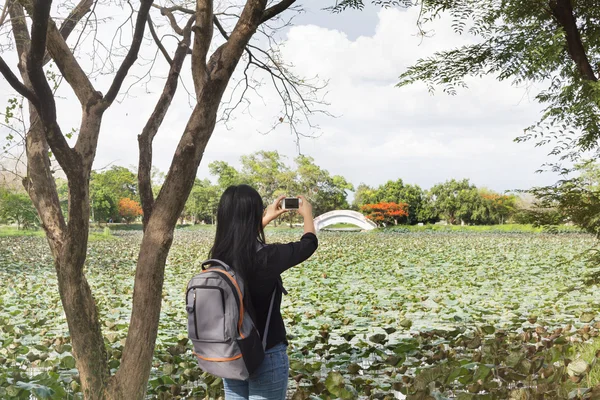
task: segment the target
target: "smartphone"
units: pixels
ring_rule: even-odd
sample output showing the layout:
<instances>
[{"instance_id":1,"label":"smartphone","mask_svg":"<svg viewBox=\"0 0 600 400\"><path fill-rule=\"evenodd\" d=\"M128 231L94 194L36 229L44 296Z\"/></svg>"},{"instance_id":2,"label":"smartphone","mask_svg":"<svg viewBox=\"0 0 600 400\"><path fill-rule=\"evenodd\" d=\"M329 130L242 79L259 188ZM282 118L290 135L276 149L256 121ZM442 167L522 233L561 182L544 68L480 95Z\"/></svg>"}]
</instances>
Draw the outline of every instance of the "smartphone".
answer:
<instances>
[{"instance_id":1,"label":"smartphone","mask_svg":"<svg viewBox=\"0 0 600 400\"><path fill-rule=\"evenodd\" d=\"M299 198L289 197L282 199L282 208L285 209L298 209L299 207Z\"/></svg>"}]
</instances>

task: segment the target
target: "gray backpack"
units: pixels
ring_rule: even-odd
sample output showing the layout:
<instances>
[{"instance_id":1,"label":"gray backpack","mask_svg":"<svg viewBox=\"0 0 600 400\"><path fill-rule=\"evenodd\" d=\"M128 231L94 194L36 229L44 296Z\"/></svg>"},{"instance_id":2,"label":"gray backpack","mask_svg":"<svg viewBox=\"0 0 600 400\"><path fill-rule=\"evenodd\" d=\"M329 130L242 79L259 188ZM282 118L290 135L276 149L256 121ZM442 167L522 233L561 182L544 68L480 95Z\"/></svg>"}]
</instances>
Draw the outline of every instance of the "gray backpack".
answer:
<instances>
[{"instance_id":1,"label":"gray backpack","mask_svg":"<svg viewBox=\"0 0 600 400\"><path fill-rule=\"evenodd\" d=\"M219 260L211 259L202 262L202 272L194 276L188 283L186 295L186 307L188 318L188 336L193 344L194 352L201 369L218 377L241 380L247 380L263 361L269 324L273 307L277 286L272 295L264 333L262 340L248 311L244 305L244 283L227 264Z\"/></svg>"}]
</instances>

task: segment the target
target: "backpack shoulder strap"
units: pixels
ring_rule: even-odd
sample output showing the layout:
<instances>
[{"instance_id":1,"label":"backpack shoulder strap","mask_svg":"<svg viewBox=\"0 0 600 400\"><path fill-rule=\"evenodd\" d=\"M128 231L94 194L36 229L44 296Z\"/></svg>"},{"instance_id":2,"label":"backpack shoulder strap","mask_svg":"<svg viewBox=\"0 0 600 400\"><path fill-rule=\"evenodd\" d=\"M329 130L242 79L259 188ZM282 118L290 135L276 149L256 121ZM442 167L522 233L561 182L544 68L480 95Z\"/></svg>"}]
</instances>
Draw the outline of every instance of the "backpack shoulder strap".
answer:
<instances>
[{"instance_id":1,"label":"backpack shoulder strap","mask_svg":"<svg viewBox=\"0 0 600 400\"><path fill-rule=\"evenodd\" d=\"M265 327L262 340L263 350L266 350L267 339L270 322L271 317L273 308L278 286L276 286L271 297L271 299Z\"/></svg>"},{"instance_id":2,"label":"backpack shoulder strap","mask_svg":"<svg viewBox=\"0 0 600 400\"><path fill-rule=\"evenodd\" d=\"M227 271L232 271L232 269L229 265L222 261L217 259L210 259L203 261L201 265L202 269L202 270L206 269L205 267L209 265L214 265L214 264L218 265L222 267Z\"/></svg>"}]
</instances>

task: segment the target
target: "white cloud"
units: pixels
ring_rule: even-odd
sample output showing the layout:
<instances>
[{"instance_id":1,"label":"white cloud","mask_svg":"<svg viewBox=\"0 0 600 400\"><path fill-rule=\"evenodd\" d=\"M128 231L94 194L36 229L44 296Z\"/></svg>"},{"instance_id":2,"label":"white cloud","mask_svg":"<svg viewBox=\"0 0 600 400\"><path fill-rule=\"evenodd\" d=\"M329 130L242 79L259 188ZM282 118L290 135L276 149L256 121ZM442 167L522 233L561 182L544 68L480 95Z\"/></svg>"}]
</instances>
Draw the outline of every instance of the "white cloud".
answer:
<instances>
[{"instance_id":1,"label":"white cloud","mask_svg":"<svg viewBox=\"0 0 600 400\"><path fill-rule=\"evenodd\" d=\"M512 140L539 118L540 106L530 101L526 88L515 88L508 82L498 82L492 77L468 80L469 89L460 91L457 96L448 96L440 92L432 97L422 83L398 89L394 86L400 73L420 57L428 56L435 51L467 43L473 39L455 35L445 19L428 28L436 32L434 37L421 40L415 33L416 12L388 9L379 12L379 24L373 36L349 40L344 33L312 25L294 27L289 32L283 53L286 59L292 62L299 74L307 76L317 75L330 81L328 89L332 112L341 116L333 119L319 119L323 135L315 140L304 140L301 144L302 152L314 157L318 163L336 174L342 174L356 184L364 182L374 185L398 178L427 187L450 178L470 178L476 184L502 190L521 188L553 182L556 177L549 175L538 175L533 172L546 160L549 149L534 148L533 143L517 144ZM286 154L294 154L294 147L288 135L277 133L264 137L251 133L243 148L230 147L227 157L231 160L248 149L280 149ZM209 145L209 149L228 148L217 135ZM233 131L253 125L241 119ZM260 109L262 115L269 115L270 108Z\"/></svg>"}]
</instances>

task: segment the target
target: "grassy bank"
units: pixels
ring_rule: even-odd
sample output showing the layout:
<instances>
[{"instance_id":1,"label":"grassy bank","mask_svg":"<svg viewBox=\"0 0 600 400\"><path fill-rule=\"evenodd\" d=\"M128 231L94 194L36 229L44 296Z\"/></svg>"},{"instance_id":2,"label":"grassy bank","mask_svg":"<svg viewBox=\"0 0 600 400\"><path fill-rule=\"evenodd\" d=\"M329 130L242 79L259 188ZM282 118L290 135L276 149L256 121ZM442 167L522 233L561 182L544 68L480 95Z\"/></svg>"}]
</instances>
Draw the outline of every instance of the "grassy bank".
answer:
<instances>
[{"instance_id":1,"label":"grassy bank","mask_svg":"<svg viewBox=\"0 0 600 400\"><path fill-rule=\"evenodd\" d=\"M45 233L42 229L32 230L26 230L22 229L18 230L16 227L8 226L0 226L0 238L5 237L45 237ZM89 235L89 240L92 241L105 240L115 238L111 235L110 230L102 229L95 229L91 228Z\"/></svg>"},{"instance_id":2,"label":"grassy bank","mask_svg":"<svg viewBox=\"0 0 600 400\"><path fill-rule=\"evenodd\" d=\"M5 237L28 236L44 236L44 232L41 230L26 230L22 229L18 230L16 227L10 226L0 226L0 237Z\"/></svg>"},{"instance_id":3,"label":"grassy bank","mask_svg":"<svg viewBox=\"0 0 600 400\"><path fill-rule=\"evenodd\" d=\"M535 227L532 225L510 224L502 225L478 226L442 225L431 225L417 226L401 225L379 228L381 232L399 233L422 232L472 232L476 233L493 232L544 233L582 233L581 229L575 226L569 226L565 225L546 227ZM109 236L109 232L120 231L143 231L142 223L133 223L131 224L106 224L98 225L94 224L90 226L90 236L99 239ZM0 237L27 236L44 236L44 232L40 229L34 230L18 230L13 226L0 226ZM181 225L177 224L176 230L191 231L215 230L214 225ZM299 230L302 228L294 225L291 229L287 223L276 227L271 224L265 229L268 231L274 230L278 231L295 230ZM343 229L354 228L361 229L357 226L352 224L341 223L332 225L326 227L326 229Z\"/></svg>"},{"instance_id":4,"label":"grassy bank","mask_svg":"<svg viewBox=\"0 0 600 400\"><path fill-rule=\"evenodd\" d=\"M526 224L504 224L502 225L463 226L457 225L429 225L417 226L400 225L381 228L382 231L399 232L423 232L429 231L452 232L511 232L534 233L579 233L583 232L579 227L563 225L558 226L538 227Z\"/></svg>"}]
</instances>

